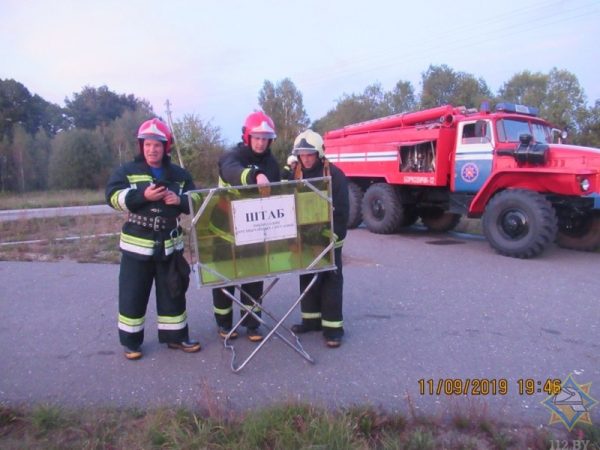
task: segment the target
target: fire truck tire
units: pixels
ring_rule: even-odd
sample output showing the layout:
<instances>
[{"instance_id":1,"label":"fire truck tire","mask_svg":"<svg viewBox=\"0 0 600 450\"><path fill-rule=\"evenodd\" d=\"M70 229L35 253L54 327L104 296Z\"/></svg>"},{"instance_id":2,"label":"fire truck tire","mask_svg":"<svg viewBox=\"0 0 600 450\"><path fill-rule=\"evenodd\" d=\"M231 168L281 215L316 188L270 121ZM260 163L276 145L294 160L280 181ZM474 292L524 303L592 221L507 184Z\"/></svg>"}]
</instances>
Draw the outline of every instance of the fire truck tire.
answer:
<instances>
[{"instance_id":1,"label":"fire truck tire","mask_svg":"<svg viewBox=\"0 0 600 450\"><path fill-rule=\"evenodd\" d=\"M364 194L362 204L362 212L363 220L369 231L379 234L390 234L395 232L403 221L403 214L402 205L394 189L394 187L385 183L377 183L370 186Z\"/></svg>"},{"instance_id":2,"label":"fire truck tire","mask_svg":"<svg viewBox=\"0 0 600 450\"><path fill-rule=\"evenodd\" d=\"M543 196L533 191L517 189L509 189L496 194L489 202L484 212L482 225L485 236L492 247L499 253L506 256L526 259L537 256L543 252L549 244L555 241L558 229L556 212L549 201Z\"/></svg>"},{"instance_id":3,"label":"fire truck tire","mask_svg":"<svg viewBox=\"0 0 600 450\"><path fill-rule=\"evenodd\" d=\"M347 225L348 229L353 229L358 227L362 221L362 216L361 205L363 197L363 191L357 184L353 182L348 182L349 204L349 216Z\"/></svg>"},{"instance_id":4,"label":"fire truck tire","mask_svg":"<svg viewBox=\"0 0 600 450\"><path fill-rule=\"evenodd\" d=\"M423 223L430 231L439 232L444 232L452 230L457 226L461 218L461 214L450 213L439 208L427 209L427 212L421 212L420 215Z\"/></svg>"},{"instance_id":5,"label":"fire truck tire","mask_svg":"<svg viewBox=\"0 0 600 450\"><path fill-rule=\"evenodd\" d=\"M556 242L559 246L564 248L582 251L594 251L600 248L600 214L590 214L577 223L572 224L568 227L559 227Z\"/></svg>"}]
</instances>

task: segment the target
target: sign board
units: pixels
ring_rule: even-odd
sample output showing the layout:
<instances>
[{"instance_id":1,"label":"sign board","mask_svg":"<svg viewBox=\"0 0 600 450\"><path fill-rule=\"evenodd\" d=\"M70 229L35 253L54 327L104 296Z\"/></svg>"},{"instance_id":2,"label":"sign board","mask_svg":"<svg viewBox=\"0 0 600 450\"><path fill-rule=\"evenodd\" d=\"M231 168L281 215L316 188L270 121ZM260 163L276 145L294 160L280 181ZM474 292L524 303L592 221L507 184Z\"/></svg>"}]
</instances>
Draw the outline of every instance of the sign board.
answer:
<instances>
[{"instance_id":1,"label":"sign board","mask_svg":"<svg viewBox=\"0 0 600 450\"><path fill-rule=\"evenodd\" d=\"M249 244L293 238L297 238L297 231L294 195L280 195L254 199L236 200L231 202L231 207L234 229L234 241L236 246Z\"/></svg>"},{"instance_id":2,"label":"sign board","mask_svg":"<svg viewBox=\"0 0 600 450\"><path fill-rule=\"evenodd\" d=\"M198 284L215 287L254 281L286 273L303 274L335 269L333 233L333 210L331 196L331 177L306 180L273 183L269 184L269 195L261 195L256 185L227 187L190 191L200 195L189 195L192 223L190 229L193 244L192 248ZM194 199L202 198L200 202L194 203Z\"/></svg>"}]
</instances>

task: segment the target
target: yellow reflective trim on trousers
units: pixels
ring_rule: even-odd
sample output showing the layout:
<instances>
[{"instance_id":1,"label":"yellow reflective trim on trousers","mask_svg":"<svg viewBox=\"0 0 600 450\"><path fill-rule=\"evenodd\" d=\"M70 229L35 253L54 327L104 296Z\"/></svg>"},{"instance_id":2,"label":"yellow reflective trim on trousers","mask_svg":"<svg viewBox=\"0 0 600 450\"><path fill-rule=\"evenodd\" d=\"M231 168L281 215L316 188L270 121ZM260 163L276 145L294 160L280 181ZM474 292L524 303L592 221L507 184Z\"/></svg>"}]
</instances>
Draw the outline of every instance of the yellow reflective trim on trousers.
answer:
<instances>
[{"instance_id":1,"label":"yellow reflective trim on trousers","mask_svg":"<svg viewBox=\"0 0 600 450\"><path fill-rule=\"evenodd\" d=\"M146 248L154 248L154 241L152 240L141 238L135 236L129 235L123 232L121 234L121 240L126 243L131 244L135 246Z\"/></svg>"},{"instance_id":2,"label":"yellow reflective trim on trousers","mask_svg":"<svg viewBox=\"0 0 600 450\"><path fill-rule=\"evenodd\" d=\"M157 321L160 323L170 324L174 324L184 322L187 318L187 314L185 311L183 314L176 316L157 316Z\"/></svg>"},{"instance_id":3,"label":"yellow reflective trim on trousers","mask_svg":"<svg viewBox=\"0 0 600 450\"><path fill-rule=\"evenodd\" d=\"M321 322L322 326L332 328L342 328L343 326L343 321L332 321L322 320Z\"/></svg>"},{"instance_id":4,"label":"yellow reflective trim on trousers","mask_svg":"<svg viewBox=\"0 0 600 450\"><path fill-rule=\"evenodd\" d=\"M252 169L247 168L243 170L240 177L242 186L243 185L248 185L248 175L250 174L251 170Z\"/></svg>"},{"instance_id":5,"label":"yellow reflective trim on trousers","mask_svg":"<svg viewBox=\"0 0 600 450\"><path fill-rule=\"evenodd\" d=\"M145 320L145 315L140 318L132 318L119 314L118 319L118 321L124 324L131 326L138 326L143 324Z\"/></svg>"},{"instance_id":6,"label":"yellow reflective trim on trousers","mask_svg":"<svg viewBox=\"0 0 600 450\"><path fill-rule=\"evenodd\" d=\"M301 316L303 319L317 319L321 318L321 313L314 313L303 312L302 311Z\"/></svg>"},{"instance_id":7,"label":"yellow reflective trim on trousers","mask_svg":"<svg viewBox=\"0 0 600 450\"><path fill-rule=\"evenodd\" d=\"M133 184L140 182L152 182L153 180L152 176L145 174L134 174L130 175L127 175L127 178L130 183Z\"/></svg>"},{"instance_id":8,"label":"yellow reflective trim on trousers","mask_svg":"<svg viewBox=\"0 0 600 450\"><path fill-rule=\"evenodd\" d=\"M214 224L210 223L208 228L212 233L228 242L232 243L236 242L234 240L233 234L227 233L215 226Z\"/></svg>"},{"instance_id":9,"label":"yellow reflective trim on trousers","mask_svg":"<svg viewBox=\"0 0 600 450\"><path fill-rule=\"evenodd\" d=\"M213 307L214 313L217 314L222 315L226 315L230 314L233 310L232 307L227 308L223 309L215 307Z\"/></svg>"},{"instance_id":10,"label":"yellow reflective trim on trousers","mask_svg":"<svg viewBox=\"0 0 600 450\"><path fill-rule=\"evenodd\" d=\"M334 245L334 248L341 248L343 246L344 242L343 238L342 240L336 241Z\"/></svg>"}]
</instances>

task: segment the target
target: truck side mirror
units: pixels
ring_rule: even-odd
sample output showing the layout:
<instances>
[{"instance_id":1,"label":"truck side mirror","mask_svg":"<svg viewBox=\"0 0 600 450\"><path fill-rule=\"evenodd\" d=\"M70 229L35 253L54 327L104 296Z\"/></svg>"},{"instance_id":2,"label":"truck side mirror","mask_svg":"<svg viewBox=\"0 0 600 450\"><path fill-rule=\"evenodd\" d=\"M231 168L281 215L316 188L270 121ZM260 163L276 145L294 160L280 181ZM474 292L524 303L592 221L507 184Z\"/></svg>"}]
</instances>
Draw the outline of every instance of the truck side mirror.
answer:
<instances>
[{"instance_id":1,"label":"truck side mirror","mask_svg":"<svg viewBox=\"0 0 600 450\"><path fill-rule=\"evenodd\" d=\"M568 134L567 129L561 130L557 128L552 128L552 141L560 144L567 140Z\"/></svg>"}]
</instances>

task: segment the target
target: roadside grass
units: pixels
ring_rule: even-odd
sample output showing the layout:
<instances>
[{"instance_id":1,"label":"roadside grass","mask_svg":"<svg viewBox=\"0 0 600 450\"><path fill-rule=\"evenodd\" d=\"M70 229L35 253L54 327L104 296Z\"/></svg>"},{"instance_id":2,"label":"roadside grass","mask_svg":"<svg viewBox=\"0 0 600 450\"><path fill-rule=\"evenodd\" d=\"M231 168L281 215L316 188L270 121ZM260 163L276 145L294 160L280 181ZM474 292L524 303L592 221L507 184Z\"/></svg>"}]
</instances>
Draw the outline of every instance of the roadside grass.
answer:
<instances>
[{"instance_id":1,"label":"roadside grass","mask_svg":"<svg viewBox=\"0 0 600 450\"><path fill-rule=\"evenodd\" d=\"M180 408L132 409L93 409L71 410L50 405L41 405L29 408L0 406L0 447L7 450L18 449L223 449L289 449L338 450L395 449L434 450L441 449L548 450L557 439L587 441L587 450L600 450L600 427L588 426L556 435L545 429L486 421L485 427L478 419L469 422L468 427L457 427L453 421L440 418L427 421L383 412L371 407L361 407L331 411L306 404L281 404L250 412L227 417Z\"/></svg>"},{"instance_id":2,"label":"roadside grass","mask_svg":"<svg viewBox=\"0 0 600 450\"><path fill-rule=\"evenodd\" d=\"M25 261L52 261L69 260L85 263L120 263L119 234L123 223L126 219L125 214L116 212L111 214L72 216L28 219L0 222L0 260ZM190 246L185 230L189 228L191 219L186 215L182 220L186 244L185 249L186 255L190 261Z\"/></svg>"},{"instance_id":3,"label":"roadside grass","mask_svg":"<svg viewBox=\"0 0 600 450\"><path fill-rule=\"evenodd\" d=\"M36 191L19 194L11 193L0 193L0 210L40 208L49 207L81 206L90 205L101 204L105 203L104 194L103 190L66 190L62 191Z\"/></svg>"},{"instance_id":4,"label":"roadside grass","mask_svg":"<svg viewBox=\"0 0 600 450\"><path fill-rule=\"evenodd\" d=\"M120 214L109 214L105 215L94 215L46 218L0 222L0 260L37 261L55 261L68 259L80 262L93 262L118 263L120 256L118 248L118 236L123 220Z\"/></svg>"}]
</instances>

